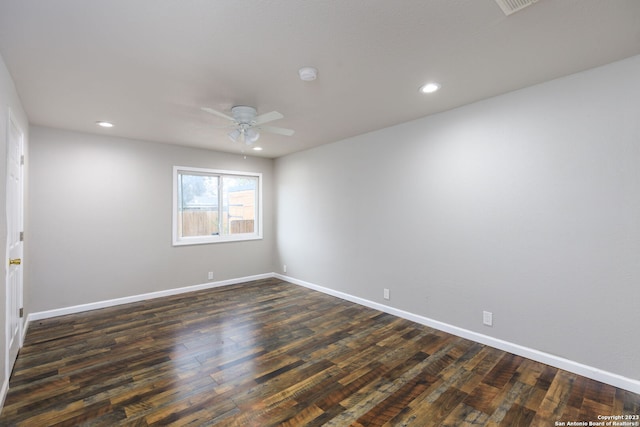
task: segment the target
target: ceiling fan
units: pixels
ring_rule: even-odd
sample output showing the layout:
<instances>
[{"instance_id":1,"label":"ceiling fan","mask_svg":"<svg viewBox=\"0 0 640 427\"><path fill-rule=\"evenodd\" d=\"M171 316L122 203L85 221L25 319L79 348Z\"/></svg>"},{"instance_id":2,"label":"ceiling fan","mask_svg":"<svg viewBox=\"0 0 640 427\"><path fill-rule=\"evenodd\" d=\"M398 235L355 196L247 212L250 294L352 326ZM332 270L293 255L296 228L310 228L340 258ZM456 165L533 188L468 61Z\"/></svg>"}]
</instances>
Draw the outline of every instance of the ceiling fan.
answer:
<instances>
[{"instance_id":1,"label":"ceiling fan","mask_svg":"<svg viewBox=\"0 0 640 427\"><path fill-rule=\"evenodd\" d=\"M220 117L229 120L233 129L228 135L231 140L235 142L241 139L248 145L251 145L257 141L260 136L260 131L264 131L281 135L290 136L294 134L293 130L284 128L269 126L262 126L266 123L280 119L284 117L281 113L274 111L257 116L256 108L248 106L234 106L231 110L231 116L208 107L200 107L203 111Z\"/></svg>"}]
</instances>

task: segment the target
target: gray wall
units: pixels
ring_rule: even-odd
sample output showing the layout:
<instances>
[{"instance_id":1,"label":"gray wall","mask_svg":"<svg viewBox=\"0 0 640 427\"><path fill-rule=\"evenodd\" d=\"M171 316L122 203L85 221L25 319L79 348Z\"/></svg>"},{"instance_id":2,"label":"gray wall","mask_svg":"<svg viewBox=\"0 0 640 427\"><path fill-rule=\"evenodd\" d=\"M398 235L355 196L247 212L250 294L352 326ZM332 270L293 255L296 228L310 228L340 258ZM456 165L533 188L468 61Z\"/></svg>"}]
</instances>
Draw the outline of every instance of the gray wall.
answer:
<instances>
[{"instance_id":1,"label":"gray wall","mask_svg":"<svg viewBox=\"0 0 640 427\"><path fill-rule=\"evenodd\" d=\"M636 379L640 379L640 343L637 339L640 317L640 56L397 126L276 159L278 271L286 264L289 276L460 327ZM482 310L494 313L494 327L482 326ZM391 301L383 301L383 288L390 288Z\"/></svg>"},{"instance_id":2,"label":"gray wall","mask_svg":"<svg viewBox=\"0 0 640 427\"><path fill-rule=\"evenodd\" d=\"M0 184L0 243L0 257L3 261L0 273L1 280L0 289L0 314L0 331L2 331L0 341L0 387L8 381L5 371L6 357L6 293L7 255L6 250L7 234L6 211L6 163L7 135L9 111L14 118L16 123L25 134L25 153L28 145L28 121L18 96L12 79L1 56L0 58L0 177L2 177L2 184Z\"/></svg>"},{"instance_id":3,"label":"gray wall","mask_svg":"<svg viewBox=\"0 0 640 427\"><path fill-rule=\"evenodd\" d=\"M37 127L32 127L30 151L30 200L28 288L25 297L26 310L31 313L205 283L208 271L213 271L216 281L272 272L275 234L273 230L273 160L263 159L183 147ZM174 165L258 172L263 173L264 240L178 247L172 247L172 169Z\"/></svg>"}]
</instances>

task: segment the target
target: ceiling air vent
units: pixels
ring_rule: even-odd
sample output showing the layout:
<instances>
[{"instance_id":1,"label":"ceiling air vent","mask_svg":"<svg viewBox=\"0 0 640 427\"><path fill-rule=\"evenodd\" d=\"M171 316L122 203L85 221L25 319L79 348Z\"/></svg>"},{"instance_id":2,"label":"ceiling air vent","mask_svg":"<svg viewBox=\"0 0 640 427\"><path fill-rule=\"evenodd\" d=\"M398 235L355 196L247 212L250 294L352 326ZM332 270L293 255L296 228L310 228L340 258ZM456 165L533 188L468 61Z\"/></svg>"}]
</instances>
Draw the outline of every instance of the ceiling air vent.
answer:
<instances>
[{"instance_id":1,"label":"ceiling air vent","mask_svg":"<svg viewBox=\"0 0 640 427\"><path fill-rule=\"evenodd\" d=\"M537 2L537 0L495 0L505 14L508 16L533 4Z\"/></svg>"}]
</instances>

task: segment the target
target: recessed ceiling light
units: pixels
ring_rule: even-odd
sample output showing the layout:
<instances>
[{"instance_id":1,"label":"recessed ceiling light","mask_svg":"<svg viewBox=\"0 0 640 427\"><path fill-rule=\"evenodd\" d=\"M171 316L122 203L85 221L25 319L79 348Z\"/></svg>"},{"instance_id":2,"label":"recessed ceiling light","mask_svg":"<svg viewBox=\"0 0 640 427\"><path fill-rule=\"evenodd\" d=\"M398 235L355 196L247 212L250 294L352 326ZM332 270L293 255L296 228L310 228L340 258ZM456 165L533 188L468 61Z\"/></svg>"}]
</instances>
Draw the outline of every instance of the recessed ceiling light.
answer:
<instances>
[{"instance_id":1,"label":"recessed ceiling light","mask_svg":"<svg viewBox=\"0 0 640 427\"><path fill-rule=\"evenodd\" d=\"M423 93L431 93L435 92L440 89L440 84L433 82L431 82L424 85L419 90Z\"/></svg>"},{"instance_id":2,"label":"recessed ceiling light","mask_svg":"<svg viewBox=\"0 0 640 427\"><path fill-rule=\"evenodd\" d=\"M106 128L110 128L114 126L113 123L105 121L98 121L95 123L99 126Z\"/></svg>"},{"instance_id":3,"label":"recessed ceiling light","mask_svg":"<svg viewBox=\"0 0 640 427\"><path fill-rule=\"evenodd\" d=\"M253 147L253 150L256 151L261 151L264 149L261 147L255 146L257 147Z\"/></svg>"}]
</instances>

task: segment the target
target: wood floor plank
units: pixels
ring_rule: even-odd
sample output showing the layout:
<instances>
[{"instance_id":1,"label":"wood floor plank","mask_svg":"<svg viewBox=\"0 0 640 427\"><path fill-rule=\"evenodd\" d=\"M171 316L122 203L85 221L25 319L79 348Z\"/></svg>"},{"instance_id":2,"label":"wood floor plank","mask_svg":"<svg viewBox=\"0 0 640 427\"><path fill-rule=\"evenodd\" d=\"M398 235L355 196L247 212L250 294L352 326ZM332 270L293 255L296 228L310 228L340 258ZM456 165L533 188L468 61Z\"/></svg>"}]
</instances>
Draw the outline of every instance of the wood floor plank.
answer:
<instances>
[{"instance_id":1,"label":"wood floor plank","mask_svg":"<svg viewBox=\"0 0 640 427\"><path fill-rule=\"evenodd\" d=\"M31 324L10 380L10 386L0 418L1 426L259 426L552 426L557 421L595 421L600 414L633 415L640 413L640 395L635 394L387 314L275 279L266 279L38 321Z\"/></svg>"}]
</instances>

